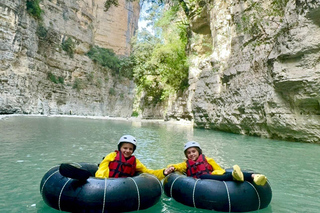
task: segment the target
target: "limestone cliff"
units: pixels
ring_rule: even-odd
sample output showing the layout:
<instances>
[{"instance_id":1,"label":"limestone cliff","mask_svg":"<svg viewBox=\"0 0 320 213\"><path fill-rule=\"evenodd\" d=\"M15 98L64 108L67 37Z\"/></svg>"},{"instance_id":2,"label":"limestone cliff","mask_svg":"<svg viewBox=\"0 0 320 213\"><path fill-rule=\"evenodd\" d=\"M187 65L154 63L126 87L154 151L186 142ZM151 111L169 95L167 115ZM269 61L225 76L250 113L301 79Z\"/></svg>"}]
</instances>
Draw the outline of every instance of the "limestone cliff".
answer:
<instances>
[{"instance_id":1,"label":"limestone cliff","mask_svg":"<svg viewBox=\"0 0 320 213\"><path fill-rule=\"evenodd\" d=\"M189 89L182 94L174 94L166 104L152 107L142 101L138 103L143 109L140 116L146 118L184 119L193 121L196 127L221 130L236 133L288 140L320 143L320 2L316 0L269 0L263 1L247 0L203 0L201 1L185 1L189 9L188 15L194 43L190 44L190 52ZM128 55L130 51L129 41L137 28L139 13L139 3L119 0L120 6L104 11L104 0L41 0L40 5L43 12L41 20L35 19L26 12L26 0L1 0L0 8L0 114L22 113L31 114L59 114L98 115L127 117L131 115L135 93L135 85L129 79L113 77L109 70L94 63L86 55L92 44L105 48L112 48L118 55ZM74 52L70 54L61 47L65 41L71 41L74 45Z\"/></svg>"},{"instance_id":2,"label":"limestone cliff","mask_svg":"<svg viewBox=\"0 0 320 213\"><path fill-rule=\"evenodd\" d=\"M130 51L130 40L137 29L140 9L139 3L119 0L119 7L111 7L108 11L104 11L105 0L71 0L67 1L57 0L40 0L40 7L42 11L41 19L36 19L28 14L26 10L26 0L1 0L0 6L0 114L22 113L29 114L68 114L117 116L126 117L131 115L134 95L134 83L126 78L119 79L111 75L109 70L93 63L86 55L92 45L113 49L117 55L128 55ZM70 40L74 46L74 52L70 53L62 49L62 43Z\"/></svg>"},{"instance_id":3,"label":"limestone cliff","mask_svg":"<svg viewBox=\"0 0 320 213\"><path fill-rule=\"evenodd\" d=\"M197 45L193 44L194 52L198 52L197 56L191 56L193 63L189 73L189 81L191 85L186 95L186 100L190 100L190 106L184 108L182 113L192 115L196 126L211 129L216 129L236 133L288 140L320 143L320 10L320 2L311 0L268 0L264 1L222 0L198 1L190 13L189 19L195 36L201 36L211 41L212 49L209 56L200 53L201 48L196 49Z\"/></svg>"}]
</instances>

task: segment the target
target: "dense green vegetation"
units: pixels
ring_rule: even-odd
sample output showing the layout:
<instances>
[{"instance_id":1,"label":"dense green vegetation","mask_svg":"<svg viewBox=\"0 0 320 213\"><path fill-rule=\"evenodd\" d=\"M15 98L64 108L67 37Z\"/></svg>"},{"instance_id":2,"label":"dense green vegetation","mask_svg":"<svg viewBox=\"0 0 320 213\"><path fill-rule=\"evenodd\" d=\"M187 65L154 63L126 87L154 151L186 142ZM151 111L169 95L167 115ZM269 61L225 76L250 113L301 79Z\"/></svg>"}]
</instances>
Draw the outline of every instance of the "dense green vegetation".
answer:
<instances>
[{"instance_id":1,"label":"dense green vegetation","mask_svg":"<svg viewBox=\"0 0 320 213\"><path fill-rule=\"evenodd\" d=\"M117 75L131 79L133 78L133 70L134 62L132 58L130 57L120 57L115 54L113 50L99 47L97 46L93 46L87 54L89 58L93 60L95 62L105 67L108 67L112 72L113 76Z\"/></svg>"},{"instance_id":2,"label":"dense green vegetation","mask_svg":"<svg viewBox=\"0 0 320 213\"><path fill-rule=\"evenodd\" d=\"M132 54L128 57L120 57L115 54L113 50L102 48L94 45L87 54L93 61L102 66L109 68L114 76L116 75L132 79L133 76L139 92L144 92L146 98L152 97L152 102L155 104L164 100L172 93L185 90L188 86L188 67L186 49L188 41L188 24L185 18L178 17L181 8L178 0L170 3L171 8L163 13L163 1L159 0L146 0L142 2L152 2L152 6L148 12L149 16L146 18L153 23L152 32L145 30L141 31L133 40L132 45L133 49ZM107 0L105 3L105 10L107 10L112 6L119 6L118 0ZM113 95L115 91L109 91L109 95Z\"/></svg>"},{"instance_id":3,"label":"dense green vegetation","mask_svg":"<svg viewBox=\"0 0 320 213\"><path fill-rule=\"evenodd\" d=\"M131 116L134 117L138 117L139 113L135 111L133 111Z\"/></svg>"},{"instance_id":4,"label":"dense green vegetation","mask_svg":"<svg viewBox=\"0 0 320 213\"><path fill-rule=\"evenodd\" d=\"M37 19L41 19L42 10L41 9L39 5L39 2L42 0L27 0L26 3L27 12L32 16Z\"/></svg>"},{"instance_id":5,"label":"dense green vegetation","mask_svg":"<svg viewBox=\"0 0 320 213\"><path fill-rule=\"evenodd\" d=\"M186 49L188 38L188 24L185 19L177 18L180 9L179 5L172 5L171 9L161 13L162 12L157 12L162 9L158 4L152 8L153 13L150 13L149 20L152 20L154 24L153 29L154 35L151 31L144 30L139 33L136 39L133 43L133 57L135 62L134 71L135 82L138 87L138 91L142 91L146 93L146 97L152 97L152 102L155 104L164 100L173 92L182 91L188 87L188 67Z\"/></svg>"}]
</instances>

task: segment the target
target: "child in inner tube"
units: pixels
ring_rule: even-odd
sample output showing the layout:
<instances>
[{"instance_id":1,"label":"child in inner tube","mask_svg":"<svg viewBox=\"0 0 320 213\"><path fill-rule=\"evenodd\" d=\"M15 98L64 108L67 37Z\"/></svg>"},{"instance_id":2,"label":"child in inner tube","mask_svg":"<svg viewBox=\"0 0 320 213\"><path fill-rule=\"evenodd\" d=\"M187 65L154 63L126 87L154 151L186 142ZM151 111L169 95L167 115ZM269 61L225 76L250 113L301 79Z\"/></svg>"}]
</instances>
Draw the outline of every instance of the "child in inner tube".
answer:
<instances>
[{"instance_id":1,"label":"child in inner tube","mask_svg":"<svg viewBox=\"0 0 320 213\"><path fill-rule=\"evenodd\" d=\"M132 155L136 148L137 141L133 136L129 135L123 135L120 139L118 143L118 150L110 153L106 156L104 158L100 164L98 169L95 174L95 178L110 178L131 177L138 173L148 173L156 176L160 180L175 170L172 167L168 168L155 170L149 169L145 166L133 155ZM91 176L90 172L73 164L61 164L59 169L60 173L64 176L69 177L74 179L85 180Z\"/></svg>"},{"instance_id":2,"label":"child in inner tube","mask_svg":"<svg viewBox=\"0 0 320 213\"><path fill-rule=\"evenodd\" d=\"M233 180L242 182L245 181L253 182L257 185L263 186L267 181L266 176L261 174L256 174L248 172L243 173L238 165L233 165L233 171L231 172L226 171L219 166L212 158L207 157L202 154L202 150L198 142L192 141L188 141L184 146L184 153L187 159L186 161L178 164L168 165L168 169L169 167L171 172L172 170L187 174L187 176L204 179L211 179L224 181Z\"/></svg>"}]
</instances>

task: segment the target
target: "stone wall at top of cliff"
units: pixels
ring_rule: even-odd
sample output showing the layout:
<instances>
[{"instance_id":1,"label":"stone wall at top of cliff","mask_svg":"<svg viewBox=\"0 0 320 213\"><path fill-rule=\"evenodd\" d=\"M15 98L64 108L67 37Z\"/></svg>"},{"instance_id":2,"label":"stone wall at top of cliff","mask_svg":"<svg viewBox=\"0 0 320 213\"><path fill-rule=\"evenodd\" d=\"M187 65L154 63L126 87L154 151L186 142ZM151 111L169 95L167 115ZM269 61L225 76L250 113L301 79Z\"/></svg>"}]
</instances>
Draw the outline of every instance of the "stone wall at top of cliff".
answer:
<instances>
[{"instance_id":1,"label":"stone wall at top of cliff","mask_svg":"<svg viewBox=\"0 0 320 213\"><path fill-rule=\"evenodd\" d=\"M107 11L101 10L101 8L104 8L104 1L98 1L96 6L97 8L97 12L95 18L96 21L95 26L95 33L94 37L95 43L99 46L112 49L119 55L129 55L131 50L130 42L135 33L138 28L138 21L139 17L140 9L138 1L131 2L124 0L119 0L119 7L112 7Z\"/></svg>"}]
</instances>

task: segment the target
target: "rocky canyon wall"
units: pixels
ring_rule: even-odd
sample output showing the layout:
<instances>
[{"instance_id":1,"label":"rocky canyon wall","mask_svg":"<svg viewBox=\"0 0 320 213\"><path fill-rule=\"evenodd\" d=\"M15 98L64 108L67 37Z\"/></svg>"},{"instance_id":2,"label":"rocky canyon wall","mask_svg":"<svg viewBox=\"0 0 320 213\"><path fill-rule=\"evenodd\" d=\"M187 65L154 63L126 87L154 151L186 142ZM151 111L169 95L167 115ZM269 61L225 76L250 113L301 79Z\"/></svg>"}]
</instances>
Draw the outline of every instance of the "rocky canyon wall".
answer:
<instances>
[{"instance_id":1,"label":"rocky canyon wall","mask_svg":"<svg viewBox=\"0 0 320 213\"><path fill-rule=\"evenodd\" d=\"M146 118L183 119L193 121L196 127L226 131L236 133L295 141L320 143L320 2L315 0L268 0L264 1L224 0L204 0L202 1L185 1L190 9L188 16L192 31L192 41L190 51L189 89L182 94L176 94L164 105L155 107L145 106L140 117ZM130 51L130 40L138 26L139 10L139 3L119 0L119 7L111 7L108 11L104 11L105 0L40 0L40 7L43 12L40 20L30 16L26 10L26 0L1 0L0 8L0 114L66 114L126 117L131 116L135 93L134 81L113 76L111 71L94 63L86 54L92 45L113 49L119 55L128 55ZM75 46L72 54L62 47L67 40Z\"/></svg>"},{"instance_id":2,"label":"rocky canyon wall","mask_svg":"<svg viewBox=\"0 0 320 213\"><path fill-rule=\"evenodd\" d=\"M210 38L212 46L210 56L202 54L191 56L193 63L190 69L189 76L190 87L187 93L191 106L184 113L193 115L195 126L204 128L221 130L235 133L287 140L320 143L320 5L320 1L285 0L249 1L235 0L212 0L195 7L199 12L189 17L194 35L199 35Z\"/></svg>"},{"instance_id":3,"label":"rocky canyon wall","mask_svg":"<svg viewBox=\"0 0 320 213\"><path fill-rule=\"evenodd\" d=\"M140 9L139 3L119 0L119 7L112 6L108 11L104 11L105 0L71 0L67 1L55 0L40 0L40 7L42 11L41 18L37 19L27 13L25 0L1 0L0 6L0 114L22 113L27 114L62 114L95 115L127 117L131 116L135 87L133 82L125 78L114 77L109 70L94 63L86 54L92 45L97 45L103 48L113 49L117 55L128 55L130 51L130 40L137 29ZM74 46L74 52L65 51L61 45L67 41L71 42Z\"/></svg>"}]
</instances>

